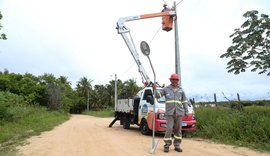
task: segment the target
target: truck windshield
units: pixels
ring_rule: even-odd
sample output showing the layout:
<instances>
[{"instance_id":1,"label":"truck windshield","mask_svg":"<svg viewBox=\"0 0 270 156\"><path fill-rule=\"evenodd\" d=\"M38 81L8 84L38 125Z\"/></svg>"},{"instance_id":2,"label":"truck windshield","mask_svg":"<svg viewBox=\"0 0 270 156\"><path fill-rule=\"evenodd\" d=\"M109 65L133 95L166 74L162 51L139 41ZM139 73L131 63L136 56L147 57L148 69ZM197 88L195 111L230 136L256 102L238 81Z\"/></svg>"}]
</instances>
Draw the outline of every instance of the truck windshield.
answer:
<instances>
[{"instance_id":1,"label":"truck windshield","mask_svg":"<svg viewBox=\"0 0 270 156\"><path fill-rule=\"evenodd\" d=\"M159 98L156 100L160 103L165 103L165 96L163 96Z\"/></svg>"}]
</instances>

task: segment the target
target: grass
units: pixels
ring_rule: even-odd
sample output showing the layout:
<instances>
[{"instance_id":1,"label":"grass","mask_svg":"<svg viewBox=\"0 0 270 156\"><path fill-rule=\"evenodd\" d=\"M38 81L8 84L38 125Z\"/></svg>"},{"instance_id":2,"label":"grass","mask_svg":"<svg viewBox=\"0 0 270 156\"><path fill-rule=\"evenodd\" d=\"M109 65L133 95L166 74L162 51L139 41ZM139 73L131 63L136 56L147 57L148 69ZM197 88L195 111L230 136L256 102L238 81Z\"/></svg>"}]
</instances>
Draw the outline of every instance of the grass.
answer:
<instances>
[{"instance_id":1,"label":"grass","mask_svg":"<svg viewBox=\"0 0 270 156\"><path fill-rule=\"evenodd\" d=\"M15 114L11 117L10 121L0 121L0 155L12 155L16 152L15 147L20 144L27 138L31 136L38 135L42 132L50 130L57 125L58 125L69 119L69 114L61 112L55 111L49 112L46 108L42 107L37 107L25 106L23 107L15 107L10 110L10 111Z\"/></svg>"},{"instance_id":2,"label":"grass","mask_svg":"<svg viewBox=\"0 0 270 156\"><path fill-rule=\"evenodd\" d=\"M266 106L250 106L248 107L244 107L241 111L223 107L211 108L213 107L203 107L196 109L197 122L198 130L196 131L194 136L202 138L210 139L217 142L221 143L247 147L258 150L265 151L270 151L270 127L269 129L270 121L270 107Z\"/></svg>"}]
</instances>

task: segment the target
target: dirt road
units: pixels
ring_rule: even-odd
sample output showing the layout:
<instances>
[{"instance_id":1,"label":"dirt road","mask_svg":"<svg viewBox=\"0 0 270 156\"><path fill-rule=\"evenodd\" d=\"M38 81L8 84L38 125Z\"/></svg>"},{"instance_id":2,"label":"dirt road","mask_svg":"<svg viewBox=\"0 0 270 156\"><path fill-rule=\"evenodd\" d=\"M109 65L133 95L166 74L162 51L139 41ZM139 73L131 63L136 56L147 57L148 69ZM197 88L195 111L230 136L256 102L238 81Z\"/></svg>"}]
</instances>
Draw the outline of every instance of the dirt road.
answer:
<instances>
[{"instance_id":1,"label":"dirt road","mask_svg":"<svg viewBox=\"0 0 270 156\"><path fill-rule=\"evenodd\" d=\"M162 136L155 137L160 141L154 154L149 154L152 143L152 136L145 136L140 133L137 126L131 127L129 130L123 129L118 120L111 129L107 127L113 119L111 118L99 118L81 115L72 115L70 120L56 127L51 131L42 133L41 135L33 137L27 140L28 144L18 147L19 151L19 155L28 156L141 156L154 155L159 156L164 155L177 156L175 155L188 156L270 156L270 154L264 153L260 153L244 148L236 148L232 146L221 145L190 139L183 139L182 147L184 151L183 153L179 153L171 149L168 154L163 152L163 143Z\"/></svg>"}]
</instances>

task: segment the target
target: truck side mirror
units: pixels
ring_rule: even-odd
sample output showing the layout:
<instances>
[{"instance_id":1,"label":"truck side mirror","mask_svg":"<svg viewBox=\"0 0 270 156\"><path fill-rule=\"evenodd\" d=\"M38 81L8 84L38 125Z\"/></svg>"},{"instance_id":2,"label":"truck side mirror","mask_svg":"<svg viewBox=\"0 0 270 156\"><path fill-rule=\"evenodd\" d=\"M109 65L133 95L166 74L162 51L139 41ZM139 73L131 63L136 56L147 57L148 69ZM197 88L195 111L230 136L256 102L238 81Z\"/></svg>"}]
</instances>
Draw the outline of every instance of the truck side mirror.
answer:
<instances>
[{"instance_id":1,"label":"truck side mirror","mask_svg":"<svg viewBox=\"0 0 270 156\"><path fill-rule=\"evenodd\" d=\"M152 106L154 104L154 100L153 96L149 95L146 97L146 101L150 103Z\"/></svg>"}]
</instances>

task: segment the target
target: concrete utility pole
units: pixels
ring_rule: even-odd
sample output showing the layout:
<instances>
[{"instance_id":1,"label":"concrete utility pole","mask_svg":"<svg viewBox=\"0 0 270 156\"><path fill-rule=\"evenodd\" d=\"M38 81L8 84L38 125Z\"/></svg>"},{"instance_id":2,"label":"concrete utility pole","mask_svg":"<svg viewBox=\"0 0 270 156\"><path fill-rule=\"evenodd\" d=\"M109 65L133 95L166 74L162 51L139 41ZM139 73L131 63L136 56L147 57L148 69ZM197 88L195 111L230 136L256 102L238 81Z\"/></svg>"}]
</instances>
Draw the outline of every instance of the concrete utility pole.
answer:
<instances>
[{"instance_id":1,"label":"concrete utility pole","mask_svg":"<svg viewBox=\"0 0 270 156\"><path fill-rule=\"evenodd\" d=\"M177 73L180 78L181 75L180 60L180 56L179 43L178 28L178 24L177 22L178 16L176 16L175 20L174 20L175 36L175 69L176 75ZM176 14L177 15L176 5L176 3L174 0L174 7ZM181 77L179 81L179 86L183 85L182 84L181 81Z\"/></svg>"}]
</instances>

